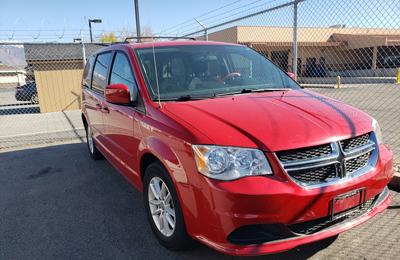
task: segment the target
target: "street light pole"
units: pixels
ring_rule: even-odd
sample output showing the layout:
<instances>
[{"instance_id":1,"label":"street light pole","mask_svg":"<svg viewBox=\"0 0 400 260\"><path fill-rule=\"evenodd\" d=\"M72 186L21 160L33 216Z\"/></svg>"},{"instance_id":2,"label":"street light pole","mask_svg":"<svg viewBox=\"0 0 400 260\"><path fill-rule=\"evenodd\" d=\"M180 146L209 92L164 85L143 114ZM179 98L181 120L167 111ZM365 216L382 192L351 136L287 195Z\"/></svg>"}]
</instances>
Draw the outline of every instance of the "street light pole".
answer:
<instances>
[{"instance_id":1,"label":"street light pole","mask_svg":"<svg viewBox=\"0 0 400 260\"><path fill-rule=\"evenodd\" d=\"M100 23L103 21L100 19L92 19L94 20L89 19L89 24L90 36L91 42L93 42L92 33L91 26L91 22L96 23Z\"/></svg>"}]
</instances>

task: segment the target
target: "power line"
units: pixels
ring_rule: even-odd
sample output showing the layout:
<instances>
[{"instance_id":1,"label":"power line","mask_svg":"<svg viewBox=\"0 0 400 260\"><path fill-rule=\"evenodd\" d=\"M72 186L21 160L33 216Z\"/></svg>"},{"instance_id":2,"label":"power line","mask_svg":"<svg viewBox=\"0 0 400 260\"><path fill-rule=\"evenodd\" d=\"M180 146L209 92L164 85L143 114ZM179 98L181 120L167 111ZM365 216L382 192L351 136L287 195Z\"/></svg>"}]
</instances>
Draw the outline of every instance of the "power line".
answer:
<instances>
[{"instance_id":1,"label":"power line","mask_svg":"<svg viewBox=\"0 0 400 260\"><path fill-rule=\"evenodd\" d=\"M270 1L269 1L260 5L241 11L231 15L209 22L207 27L209 27L213 25L213 23L229 18L233 18L231 17L235 15L241 14L248 11L253 10L260 7L264 5L270 4L280 0L272 0ZM244 8L252 5L258 2L262 1L263 0L258 0L245 5L243 5L241 6L230 10L207 18L202 20L203 23L208 20L219 16L225 14L230 13L236 10ZM175 30L171 33L182 30L184 30L180 33L184 34L183 33L191 30L195 30L195 28L198 28L198 24L195 22L192 23L192 24L185 26L177 30ZM189 29L184 29L187 28L190 27ZM194 27L191 25L195 25ZM168 28L167 31L169 30Z\"/></svg>"},{"instance_id":2,"label":"power line","mask_svg":"<svg viewBox=\"0 0 400 260\"><path fill-rule=\"evenodd\" d=\"M210 27L212 26L217 22L224 20L228 18L233 18L231 17L236 16L255 9L268 4L279 1L280 0L272 0L270 1L256 6L230 15L228 16L226 16L216 20L214 20L208 23L209 25L206 27ZM223 14L229 13L236 10L246 7L261 1L262 0L258 0L251 3L231 10L218 15L213 16L206 19L203 19L203 21L208 20L212 18L216 17ZM187 29L180 33L185 34L185 32L194 30L199 27L197 23L193 23L194 27L193 26L188 29ZM191 25L189 25L182 28L180 29L183 29L188 27ZM177 31L176 29L174 32ZM253 12L256 13L256 11Z\"/></svg>"},{"instance_id":3,"label":"power line","mask_svg":"<svg viewBox=\"0 0 400 260\"><path fill-rule=\"evenodd\" d=\"M243 0L238 0L234 2L227 5L221 7L209 12L203 14L196 17L198 18L202 17L208 14L212 13L216 11L224 8L228 6L230 6L238 2L242 1ZM169 30L182 25L183 24L190 22L192 22L192 19L191 19L189 20L188 20L175 26L165 30L165 32Z\"/></svg>"}]
</instances>

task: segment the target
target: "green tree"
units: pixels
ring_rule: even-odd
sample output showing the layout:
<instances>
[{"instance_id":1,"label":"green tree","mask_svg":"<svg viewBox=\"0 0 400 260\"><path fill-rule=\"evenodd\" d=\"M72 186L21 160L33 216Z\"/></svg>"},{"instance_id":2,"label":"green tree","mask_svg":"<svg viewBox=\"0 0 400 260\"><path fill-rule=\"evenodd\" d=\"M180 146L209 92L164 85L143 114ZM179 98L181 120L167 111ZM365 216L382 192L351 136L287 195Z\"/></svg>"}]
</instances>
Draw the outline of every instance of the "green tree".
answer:
<instances>
[{"instance_id":1,"label":"green tree","mask_svg":"<svg viewBox=\"0 0 400 260\"><path fill-rule=\"evenodd\" d=\"M108 35L107 32L105 32L103 36L102 34L99 40L101 42L117 42L118 40L115 36L113 32L110 32Z\"/></svg>"}]
</instances>

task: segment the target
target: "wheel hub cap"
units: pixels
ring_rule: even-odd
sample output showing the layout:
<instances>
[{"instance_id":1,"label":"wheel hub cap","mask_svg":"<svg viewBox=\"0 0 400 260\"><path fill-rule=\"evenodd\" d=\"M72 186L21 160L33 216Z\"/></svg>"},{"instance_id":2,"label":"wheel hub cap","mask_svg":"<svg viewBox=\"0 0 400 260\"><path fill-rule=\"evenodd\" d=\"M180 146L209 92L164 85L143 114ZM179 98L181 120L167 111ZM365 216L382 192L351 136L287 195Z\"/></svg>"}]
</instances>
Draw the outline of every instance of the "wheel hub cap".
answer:
<instances>
[{"instance_id":1,"label":"wheel hub cap","mask_svg":"<svg viewBox=\"0 0 400 260\"><path fill-rule=\"evenodd\" d=\"M155 177L149 183L148 197L150 209L154 223L159 231L165 236L169 237L173 234L175 227L175 213L174 206L170 191L161 178Z\"/></svg>"}]
</instances>

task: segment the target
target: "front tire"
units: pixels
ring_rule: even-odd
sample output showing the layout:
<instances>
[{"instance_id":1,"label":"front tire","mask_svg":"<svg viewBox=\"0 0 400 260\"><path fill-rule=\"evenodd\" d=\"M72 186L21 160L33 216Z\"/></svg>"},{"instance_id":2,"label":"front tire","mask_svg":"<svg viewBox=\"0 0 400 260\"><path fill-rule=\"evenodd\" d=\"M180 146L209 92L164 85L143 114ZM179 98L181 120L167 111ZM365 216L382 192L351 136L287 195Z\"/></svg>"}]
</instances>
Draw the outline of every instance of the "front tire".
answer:
<instances>
[{"instance_id":1,"label":"front tire","mask_svg":"<svg viewBox=\"0 0 400 260\"><path fill-rule=\"evenodd\" d=\"M89 153L92 159L97 160L103 159L104 158L100 151L96 148L94 141L89 125L85 124L87 142Z\"/></svg>"},{"instance_id":2,"label":"front tire","mask_svg":"<svg viewBox=\"0 0 400 260\"><path fill-rule=\"evenodd\" d=\"M187 232L180 203L179 198L174 185L168 173L160 161L158 161L153 163L146 169L144 178L143 187L144 204L148 220L152 230L158 241L166 248L173 251L181 250L190 246L192 240Z\"/></svg>"}]
</instances>

